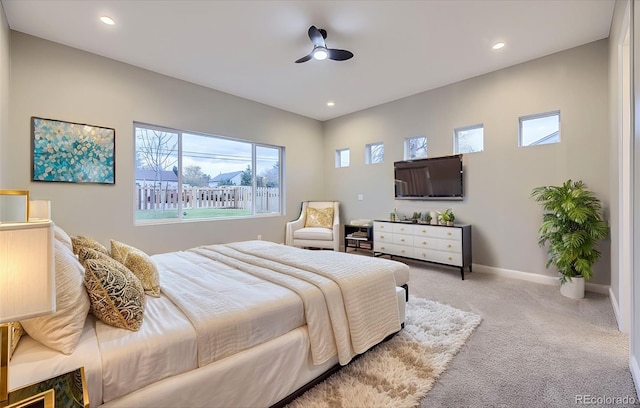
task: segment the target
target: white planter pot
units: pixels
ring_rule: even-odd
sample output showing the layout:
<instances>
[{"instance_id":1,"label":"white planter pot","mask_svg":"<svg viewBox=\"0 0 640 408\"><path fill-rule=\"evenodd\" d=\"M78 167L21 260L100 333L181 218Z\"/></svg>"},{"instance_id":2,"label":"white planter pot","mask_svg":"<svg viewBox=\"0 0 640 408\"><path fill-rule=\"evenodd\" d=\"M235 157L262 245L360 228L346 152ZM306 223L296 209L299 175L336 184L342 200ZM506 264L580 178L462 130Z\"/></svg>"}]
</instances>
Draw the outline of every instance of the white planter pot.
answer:
<instances>
[{"instance_id":1,"label":"white planter pot","mask_svg":"<svg viewBox=\"0 0 640 408\"><path fill-rule=\"evenodd\" d=\"M584 298L585 286L585 281L583 277L573 277L560 286L560 292L563 296L574 299L580 299Z\"/></svg>"}]
</instances>

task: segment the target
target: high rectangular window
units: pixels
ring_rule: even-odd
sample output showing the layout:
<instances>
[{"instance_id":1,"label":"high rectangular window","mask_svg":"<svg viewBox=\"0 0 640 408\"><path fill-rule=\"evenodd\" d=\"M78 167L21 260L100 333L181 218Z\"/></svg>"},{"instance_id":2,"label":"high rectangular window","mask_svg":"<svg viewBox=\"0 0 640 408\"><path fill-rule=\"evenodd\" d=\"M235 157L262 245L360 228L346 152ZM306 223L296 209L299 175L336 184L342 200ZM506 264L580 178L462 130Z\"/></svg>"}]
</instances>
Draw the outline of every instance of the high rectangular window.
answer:
<instances>
[{"instance_id":1,"label":"high rectangular window","mask_svg":"<svg viewBox=\"0 0 640 408\"><path fill-rule=\"evenodd\" d=\"M282 204L281 188L283 179L281 168L285 148L212 135L187 132L150 125L134 123L135 145L135 218L137 222L161 222L165 220L201 219L247 217L263 214L281 214Z\"/></svg>"},{"instance_id":2,"label":"high rectangular window","mask_svg":"<svg viewBox=\"0 0 640 408\"><path fill-rule=\"evenodd\" d=\"M483 139L484 129L482 124L458 128L454 129L454 154L460 154L478 152L483 151Z\"/></svg>"},{"instance_id":3,"label":"high rectangular window","mask_svg":"<svg viewBox=\"0 0 640 408\"><path fill-rule=\"evenodd\" d=\"M366 164L383 163L384 157L384 143L373 143L371 144L367 144L365 148L365 156Z\"/></svg>"},{"instance_id":4,"label":"high rectangular window","mask_svg":"<svg viewBox=\"0 0 640 408\"><path fill-rule=\"evenodd\" d=\"M426 136L417 136L413 137L405 138L404 145L404 160L409 160L414 159L423 158L427 157L427 140Z\"/></svg>"},{"instance_id":5,"label":"high rectangular window","mask_svg":"<svg viewBox=\"0 0 640 408\"><path fill-rule=\"evenodd\" d=\"M350 149L346 148L348 149L340 149L336 150L335 163L335 168L349 167L350 163Z\"/></svg>"},{"instance_id":6,"label":"high rectangular window","mask_svg":"<svg viewBox=\"0 0 640 408\"><path fill-rule=\"evenodd\" d=\"M530 146L545 144L560 143L560 111L553 111L545 113L525 116L519 118L519 147Z\"/></svg>"}]
</instances>

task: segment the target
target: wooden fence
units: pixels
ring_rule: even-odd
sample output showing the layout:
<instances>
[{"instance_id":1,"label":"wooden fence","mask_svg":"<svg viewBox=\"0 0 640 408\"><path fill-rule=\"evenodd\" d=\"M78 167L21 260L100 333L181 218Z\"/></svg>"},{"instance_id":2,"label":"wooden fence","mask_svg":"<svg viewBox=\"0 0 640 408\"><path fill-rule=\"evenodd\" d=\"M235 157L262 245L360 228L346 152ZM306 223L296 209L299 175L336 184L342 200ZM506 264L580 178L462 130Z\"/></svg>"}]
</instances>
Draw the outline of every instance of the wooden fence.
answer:
<instances>
[{"instance_id":1,"label":"wooden fence","mask_svg":"<svg viewBox=\"0 0 640 408\"><path fill-rule=\"evenodd\" d=\"M250 210L252 206L252 186L228 186L211 188L195 187L183 188L181 192L171 187L155 188L151 186L136 186L136 206L137 210L172 209L177 209L180 201L182 201L182 209L210 208L229 209L243 209ZM256 213L278 211L280 207L280 201L279 188L257 187L256 192Z\"/></svg>"}]
</instances>

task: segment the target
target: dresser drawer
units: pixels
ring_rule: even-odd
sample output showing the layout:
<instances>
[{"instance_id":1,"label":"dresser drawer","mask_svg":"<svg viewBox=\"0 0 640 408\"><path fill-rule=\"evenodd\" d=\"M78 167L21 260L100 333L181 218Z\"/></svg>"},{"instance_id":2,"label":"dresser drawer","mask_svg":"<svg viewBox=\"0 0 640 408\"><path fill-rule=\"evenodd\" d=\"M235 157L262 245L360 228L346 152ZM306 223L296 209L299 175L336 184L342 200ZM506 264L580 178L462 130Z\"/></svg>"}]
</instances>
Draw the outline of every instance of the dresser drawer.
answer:
<instances>
[{"instance_id":1,"label":"dresser drawer","mask_svg":"<svg viewBox=\"0 0 640 408\"><path fill-rule=\"evenodd\" d=\"M460 253L462 252L462 242L458 240L444 239L438 239L437 242L437 249L442 251Z\"/></svg>"},{"instance_id":2,"label":"dresser drawer","mask_svg":"<svg viewBox=\"0 0 640 408\"><path fill-rule=\"evenodd\" d=\"M419 225L414 227L414 235L422 237L439 237L439 231L440 227L435 226L423 225Z\"/></svg>"},{"instance_id":3,"label":"dresser drawer","mask_svg":"<svg viewBox=\"0 0 640 408\"><path fill-rule=\"evenodd\" d=\"M391 253L398 256L414 258L414 248L409 246L399 245L395 245L394 243L391 248Z\"/></svg>"},{"instance_id":4,"label":"dresser drawer","mask_svg":"<svg viewBox=\"0 0 640 408\"><path fill-rule=\"evenodd\" d=\"M454 253L438 251L438 255L437 253L438 258L437 262L438 262L455 266L462 266L463 264L462 259L462 255L459 253Z\"/></svg>"},{"instance_id":5,"label":"dresser drawer","mask_svg":"<svg viewBox=\"0 0 640 408\"><path fill-rule=\"evenodd\" d=\"M375 223L374 221L374 232L386 232L391 233L393 230L393 223L380 222L376 221Z\"/></svg>"},{"instance_id":6,"label":"dresser drawer","mask_svg":"<svg viewBox=\"0 0 640 408\"><path fill-rule=\"evenodd\" d=\"M438 239L430 237L414 236L414 240L413 242L416 249L437 249L438 247Z\"/></svg>"},{"instance_id":7,"label":"dresser drawer","mask_svg":"<svg viewBox=\"0 0 640 408\"><path fill-rule=\"evenodd\" d=\"M441 238L456 240L461 241L462 239L462 230L461 228L449 227L438 227L438 237Z\"/></svg>"},{"instance_id":8,"label":"dresser drawer","mask_svg":"<svg viewBox=\"0 0 640 408\"><path fill-rule=\"evenodd\" d=\"M414 236L412 235L398 234L394 233L393 236L393 243L398 245L413 246L414 242Z\"/></svg>"},{"instance_id":9,"label":"dresser drawer","mask_svg":"<svg viewBox=\"0 0 640 408\"><path fill-rule=\"evenodd\" d=\"M384 231L380 232L378 231L374 231L374 242L377 243L377 242L384 243L392 243L393 241L393 236L394 234L389 231Z\"/></svg>"},{"instance_id":10,"label":"dresser drawer","mask_svg":"<svg viewBox=\"0 0 640 408\"><path fill-rule=\"evenodd\" d=\"M421 248L414 248L414 257L421 260L425 261L440 262L441 257L441 253L438 251L429 249Z\"/></svg>"},{"instance_id":11,"label":"dresser drawer","mask_svg":"<svg viewBox=\"0 0 640 408\"><path fill-rule=\"evenodd\" d=\"M393 230L394 234L405 234L412 235L414 230L413 229L413 225L404 223L394 223L393 226Z\"/></svg>"}]
</instances>

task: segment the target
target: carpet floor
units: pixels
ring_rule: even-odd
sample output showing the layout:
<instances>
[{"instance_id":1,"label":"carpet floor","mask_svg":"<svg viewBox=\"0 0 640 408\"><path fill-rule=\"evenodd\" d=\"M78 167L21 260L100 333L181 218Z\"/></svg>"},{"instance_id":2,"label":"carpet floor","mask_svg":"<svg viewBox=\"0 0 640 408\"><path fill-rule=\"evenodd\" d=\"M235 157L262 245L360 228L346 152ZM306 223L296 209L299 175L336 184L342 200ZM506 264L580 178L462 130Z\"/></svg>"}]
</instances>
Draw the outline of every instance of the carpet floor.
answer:
<instances>
[{"instance_id":1,"label":"carpet floor","mask_svg":"<svg viewBox=\"0 0 640 408\"><path fill-rule=\"evenodd\" d=\"M404 329L390 340L377 346L288 405L289 408L380 407L408 408L418 406L419 402L432 387L439 375L444 372L456 353L460 350L481 320L480 316L432 301L412 297L408 303Z\"/></svg>"},{"instance_id":2,"label":"carpet floor","mask_svg":"<svg viewBox=\"0 0 640 408\"><path fill-rule=\"evenodd\" d=\"M505 278L490 274L474 272L466 275L463 282L457 269L407 261L410 266L410 293L421 298L437 301L482 316L482 323L420 404L420 408L445 407L521 407L536 408L589 406L598 407L619 407L640 406L629 367L629 337L618 330L609 296L588 292L585 299L575 300L561 297L558 287Z\"/></svg>"}]
</instances>

